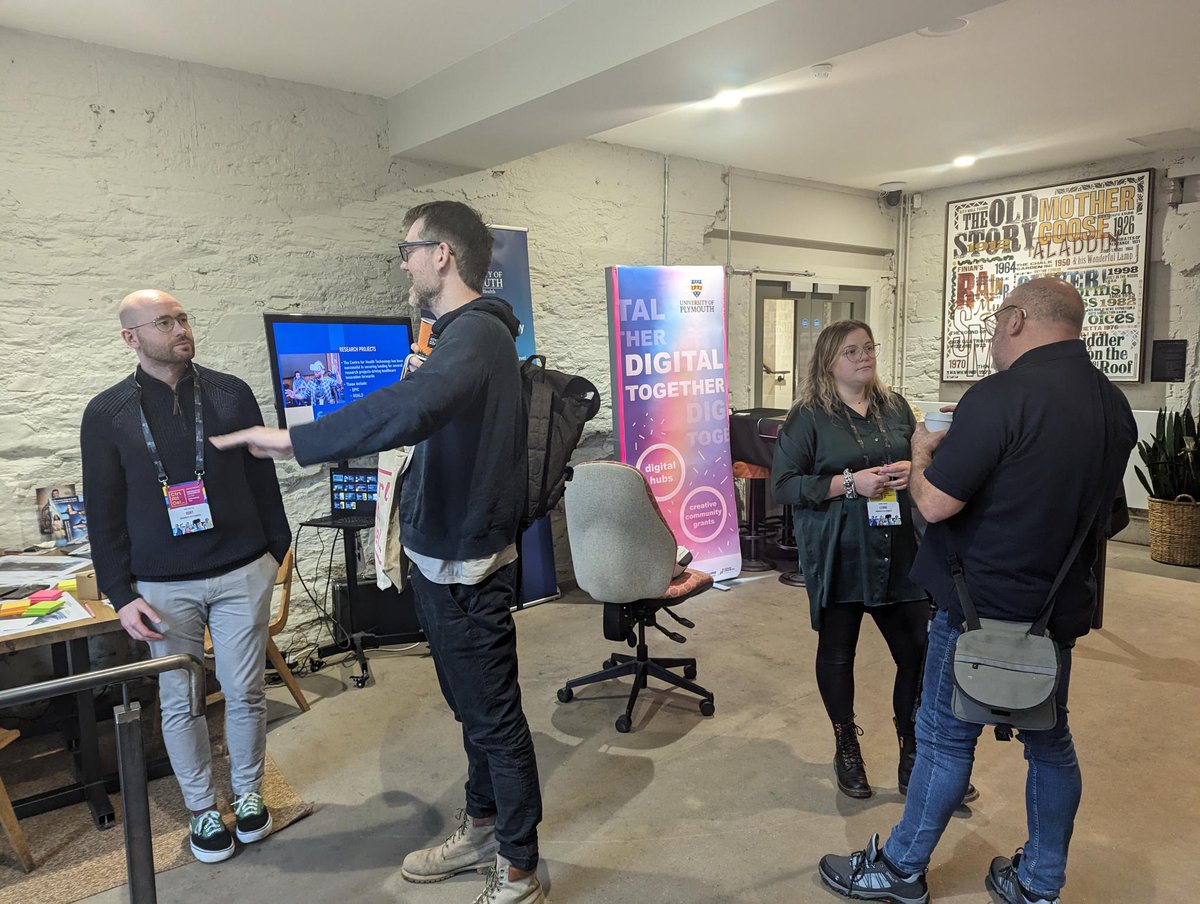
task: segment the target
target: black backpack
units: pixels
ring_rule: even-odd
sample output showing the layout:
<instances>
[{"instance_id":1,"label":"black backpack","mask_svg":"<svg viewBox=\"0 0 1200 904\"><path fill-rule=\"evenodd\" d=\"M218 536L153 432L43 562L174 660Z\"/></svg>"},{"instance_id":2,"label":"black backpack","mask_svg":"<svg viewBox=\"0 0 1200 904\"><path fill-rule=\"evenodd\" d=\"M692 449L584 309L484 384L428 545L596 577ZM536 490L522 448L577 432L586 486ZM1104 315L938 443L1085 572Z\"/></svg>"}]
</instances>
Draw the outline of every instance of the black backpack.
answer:
<instances>
[{"instance_id":1,"label":"black backpack","mask_svg":"<svg viewBox=\"0 0 1200 904\"><path fill-rule=\"evenodd\" d=\"M570 474L568 464L581 437L585 423L597 414L601 405L600 394L594 385L585 378L548 369L543 356L531 355L521 363L521 377L528 415L528 487L525 511L521 524L522 530L551 511L562 497Z\"/></svg>"}]
</instances>

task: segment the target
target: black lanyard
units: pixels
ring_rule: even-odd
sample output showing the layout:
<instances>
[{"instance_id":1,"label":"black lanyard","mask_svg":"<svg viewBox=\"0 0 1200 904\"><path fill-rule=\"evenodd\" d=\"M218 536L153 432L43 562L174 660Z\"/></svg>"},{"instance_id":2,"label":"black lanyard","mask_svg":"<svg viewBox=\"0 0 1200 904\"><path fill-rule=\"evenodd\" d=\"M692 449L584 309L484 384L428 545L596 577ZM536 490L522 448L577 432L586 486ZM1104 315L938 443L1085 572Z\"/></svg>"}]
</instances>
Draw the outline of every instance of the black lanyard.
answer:
<instances>
[{"instance_id":1,"label":"black lanyard","mask_svg":"<svg viewBox=\"0 0 1200 904\"><path fill-rule=\"evenodd\" d=\"M196 448L195 471L197 481L204 477L204 435L201 388L198 370L192 369L194 393L195 437ZM138 406L145 443L155 465L159 482L164 487L169 486L169 480L145 415L141 397L141 385L137 382L135 373L134 380L138 395Z\"/></svg>"},{"instance_id":2,"label":"black lanyard","mask_svg":"<svg viewBox=\"0 0 1200 904\"><path fill-rule=\"evenodd\" d=\"M876 411L871 419L883 437L885 456L885 464L892 464L892 453L889 436L885 423L880 419ZM847 405L847 419L853 436L863 453L865 465L871 467L865 444L853 420L851 410Z\"/></svg>"}]
</instances>

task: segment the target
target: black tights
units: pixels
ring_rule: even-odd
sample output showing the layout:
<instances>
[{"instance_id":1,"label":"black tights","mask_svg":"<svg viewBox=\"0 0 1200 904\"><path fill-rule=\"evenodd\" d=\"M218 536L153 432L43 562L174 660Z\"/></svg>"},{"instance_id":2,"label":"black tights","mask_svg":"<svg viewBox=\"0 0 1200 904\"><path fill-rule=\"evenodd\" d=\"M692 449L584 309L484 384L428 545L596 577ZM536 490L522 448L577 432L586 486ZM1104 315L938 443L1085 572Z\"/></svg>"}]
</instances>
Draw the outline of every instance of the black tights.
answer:
<instances>
[{"instance_id":1,"label":"black tights","mask_svg":"<svg viewBox=\"0 0 1200 904\"><path fill-rule=\"evenodd\" d=\"M834 723L850 721L854 715L854 668L855 654L864 612L869 612L887 643L897 669L893 692L893 708L899 728L907 733L912 731L923 669L929 619L929 607L927 601L921 600L868 608L859 603L833 603L826 608L819 636L816 664L818 688L830 719Z\"/></svg>"}]
</instances>

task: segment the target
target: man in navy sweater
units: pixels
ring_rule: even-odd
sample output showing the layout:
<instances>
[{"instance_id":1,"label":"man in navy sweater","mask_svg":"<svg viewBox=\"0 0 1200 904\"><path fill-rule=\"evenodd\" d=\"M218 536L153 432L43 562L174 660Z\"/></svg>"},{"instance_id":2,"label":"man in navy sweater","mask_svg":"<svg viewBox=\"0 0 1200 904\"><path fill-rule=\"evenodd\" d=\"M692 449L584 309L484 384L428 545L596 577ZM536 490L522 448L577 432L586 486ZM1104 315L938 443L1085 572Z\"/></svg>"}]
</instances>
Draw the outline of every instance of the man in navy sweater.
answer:
<instances>
[{"instance_id":1,"label":"man in navy sweater","mask_svg":"<svg viewBox=\"0 0 1200 904\"><path fill-rule=\"evenodd\" d=\"M96 396L86 408L81 425L81 448L93 559L100 588L117 608L121 623L131 638L148 643L154 657L183 652L203 657L205 626L212 636L217 672L226 700L226 728L238 838L245 843L261 840L271 831L271 817L259 793L264 771L266 720L264 665L272 586L291 539L273 463L256 459L241 450L219 451L205 441L208 436L262 423L261 412L248 386L238 378L194 365L193 324L177 299L159 290L140 290L124 298L119 309L122 337L140 361L135 373ZM202 862L218 862L234 854L234 841L218 813L206 720L190 714L186 673L165 672L159 680L164 742L189 810L192 853Z\"/></svg>"},{"instance_id":2,"label":"man in navy sweater","mask_svg":"<svg viewBox=\"0 0 1200 904\"><path fill-rule=\"evenodd\" d=\"M516 540L526 494L526 416L514 340L521 327L510 306L500 299L479 297L491 256L492 238L476 211L459 202L431 202L408 210L399 256L411 279L410 299L415 309L430 309L436 316L428 359L407 377L333 413L287 431L255 428L213 440L221 449L244 445L255 455L273 458L295 457L301 465L360 456L403 445L416 446L401 494L401 542L410 560L419 618L429 642L442 692L462 727L468 762L466 805L461 824L445 842L407 855L400 874L411 882L435 882L468 870L492 867L481 899L496 904L531 904L545 900L536 873L541 800L533 741L521 706L514 623L509 610L517 596Z\"/></svg>"}]
</instances>

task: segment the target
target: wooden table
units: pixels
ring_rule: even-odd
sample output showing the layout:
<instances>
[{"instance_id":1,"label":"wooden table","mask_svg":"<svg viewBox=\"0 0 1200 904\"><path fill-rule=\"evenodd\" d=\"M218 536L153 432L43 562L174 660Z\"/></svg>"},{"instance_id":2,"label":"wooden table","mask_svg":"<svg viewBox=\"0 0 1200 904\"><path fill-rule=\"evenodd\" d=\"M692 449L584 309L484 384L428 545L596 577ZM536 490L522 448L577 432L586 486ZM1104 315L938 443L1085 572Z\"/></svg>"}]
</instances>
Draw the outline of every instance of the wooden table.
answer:
<instances>
[{"instance_id":1,"label":"wooden table","mask_svg":"<svg viewBox=\"0 0 1200 904\"><path fill-rule=\"evenodd\" d=\"M19 819L87 800L97 828L111 828L115 820L113 807L106 791L105 778L102 774L95 707L92 691L88 690L55 701L52 705L59 711L68 749L73 753L78 780L66 786L14 801L13 806ZM50 646L55 677L61 677L91 671L89 637L123 631L117 614L107 603L91 600L79 600L94 616L90 619L39 628L0 638L0 655Z\"/></svg>"}]
</instances>

